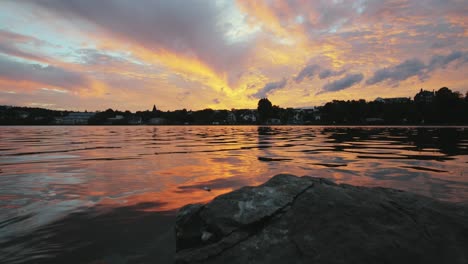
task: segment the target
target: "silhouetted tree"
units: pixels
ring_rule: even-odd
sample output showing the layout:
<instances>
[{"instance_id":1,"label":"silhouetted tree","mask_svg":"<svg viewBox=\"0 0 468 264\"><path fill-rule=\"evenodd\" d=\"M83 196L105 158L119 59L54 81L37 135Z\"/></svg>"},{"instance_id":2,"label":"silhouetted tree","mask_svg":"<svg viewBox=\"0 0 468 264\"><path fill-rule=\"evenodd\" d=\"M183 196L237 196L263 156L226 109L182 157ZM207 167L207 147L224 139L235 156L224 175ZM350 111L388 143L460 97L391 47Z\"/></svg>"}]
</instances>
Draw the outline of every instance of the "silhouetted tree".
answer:
<instances>
[{"instance_id":1,"label":"silhouetted tree","mask_svg":"<svg viewBox=\"0 0 468 264\"><path fill-rule=\"evenodd\" d=\"M263 98L259 100L257 109L259 117L259 121L261 124L266 122L268 118L269 118L272 116L273 112L273 106L271 102L266 98Z\"/></svg>"},{"instance_id":2,"label":"silhouetted tree","mask_svg":"<svg viewBox=\"0 0 468 264\"><path fill-rule=\"evenodd\" d=\"M202 110L193 112L193 114L194 122L197 124L211 124L213 121L213 119L215 111L212 109L207 108L207 109Z\"/></svg>"},{"instance_id":3,"label":"silhouetted tree","mask_svg":"<svg viewBox=\"0 0 468 264\"><path fill-rule=\"evenodd\" d=\"M457 92L452 92L448 87L443 87L435 92L435 101L436 105L435 105L437 116L437 123L452 123L457 121L457 112L463 108L462 103L461 94Z\"/></svg>"}]
</instances>

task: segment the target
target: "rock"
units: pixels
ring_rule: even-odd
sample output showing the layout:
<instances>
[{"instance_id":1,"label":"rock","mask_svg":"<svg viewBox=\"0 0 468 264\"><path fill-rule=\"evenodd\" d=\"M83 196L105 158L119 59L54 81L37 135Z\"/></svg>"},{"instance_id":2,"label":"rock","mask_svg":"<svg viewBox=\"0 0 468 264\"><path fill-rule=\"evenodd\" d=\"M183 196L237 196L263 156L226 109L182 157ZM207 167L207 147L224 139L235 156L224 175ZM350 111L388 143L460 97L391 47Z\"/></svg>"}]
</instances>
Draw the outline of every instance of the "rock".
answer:
<instances>
[{"instance_id":1,"label":"rock","mask_svg":"<svg viewBox=\"0 0 468 264\"><path fill-rule=\"evenodd\" d=\"M468 209L466 205L446 203L418 195L392 189L359 187L343 184L336 184L326 179L288 175L277 175L258 187L247 187L219 196L206 205L189 205L181 208L176 221L176 236L177 244L176 263L464 263L468 263Z\"/></svg>"}]
</instances>

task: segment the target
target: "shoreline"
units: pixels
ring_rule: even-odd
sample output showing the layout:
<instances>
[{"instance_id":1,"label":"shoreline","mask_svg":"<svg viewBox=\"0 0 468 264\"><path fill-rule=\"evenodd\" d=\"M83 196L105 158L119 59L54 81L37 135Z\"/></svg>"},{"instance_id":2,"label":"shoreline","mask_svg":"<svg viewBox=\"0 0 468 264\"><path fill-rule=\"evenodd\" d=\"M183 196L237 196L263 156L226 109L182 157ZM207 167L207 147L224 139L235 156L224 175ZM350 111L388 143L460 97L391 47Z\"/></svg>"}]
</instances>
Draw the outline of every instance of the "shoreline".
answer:
<instances>
[{"instance_id":1,"label":"shoreline","mask_svg":"<svg viewBox=\"0 0 468 264\"><path fill-rule=\"evenodd\" d=\"M22 126L39 127L96 127L100 126L107 127L128 127L132 126L139 127L139 126L144 127L196 127L206 126L211 127L373 127L380 128L393 127L397 128L401 127L414 128L426 128L468 128L468 124L439 124L417 125L402 124L398 125L394 124L384 125L368 125L352 124L348 125L344 124L310 124L312 125L288 124L263 125L259 124L258 125L250 124L225 124L216 125L210 124L195 124L191 125L175 124L154 125L150 124L134 125L108 125L104 124L94 125L87 124L67 125L52 124L48 125L40 124L18 124L8 125L0 124L0 127L20 127Z\"/></svg>"}]
</instances>

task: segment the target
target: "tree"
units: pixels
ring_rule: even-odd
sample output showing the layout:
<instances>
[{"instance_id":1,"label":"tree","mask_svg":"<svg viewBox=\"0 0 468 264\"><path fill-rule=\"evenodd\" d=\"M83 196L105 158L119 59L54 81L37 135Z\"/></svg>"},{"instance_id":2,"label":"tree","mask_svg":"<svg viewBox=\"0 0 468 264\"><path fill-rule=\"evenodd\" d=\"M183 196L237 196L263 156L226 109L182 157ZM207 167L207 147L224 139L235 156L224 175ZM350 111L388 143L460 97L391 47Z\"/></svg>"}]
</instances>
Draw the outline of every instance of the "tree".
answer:
<instances>
[{"instance_id":1,"label":"tree","mask_svg":"<svg viewBox=\"0 0 468 264\"><path fill-rule=\"evenodd\" d=\"M260 123L264 123L271 117L273 110L273 106L271 102L266 98L263 98L259 100L257 109L258 111L259 117L259 121Z\"/></svg>"},{"instance_id":2,"label":"tree","mask_svg":"<svg viewBox=\"0 0 468 264\"><path fill-rule=\"evenodd\" d=\"M459 102L461 103L462 101L459 93L453 92L447 87L443 87L435 92L436 106L436 110L439 117L437 121L441 123L447 123L456 122L457 114L459 106Z\"/></svg>"}]
</instances>

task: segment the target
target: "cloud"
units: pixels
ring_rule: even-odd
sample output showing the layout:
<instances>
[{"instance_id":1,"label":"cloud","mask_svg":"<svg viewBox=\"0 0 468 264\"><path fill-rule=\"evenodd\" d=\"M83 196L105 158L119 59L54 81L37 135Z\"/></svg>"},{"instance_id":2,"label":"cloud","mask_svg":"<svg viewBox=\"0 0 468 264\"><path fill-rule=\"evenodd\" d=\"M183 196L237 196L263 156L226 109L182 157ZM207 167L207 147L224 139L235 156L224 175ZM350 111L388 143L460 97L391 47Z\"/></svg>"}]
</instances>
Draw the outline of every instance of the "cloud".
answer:
<instances>
[{"instance_id":1,"label":"cloud","mask_svg":"<svg viewBox=\"0 0 468 264\"><path fill-rule=\"evenodd\" d=\"M275 90L284 88L285 87L287 83L287 79L285 78L284 78L280 81L267 83L265 86L254 94L252 96L259 99L267 97L267 95L271 92Z\"/></svg>"},{"instance_id":2,"label":"cloud","mask_svg":"<svg viewBox=\"0 0 468 264\"><path fill-rule=\"evenodd\" d=\"M49 66L42 66L38 64L31 64L18 62L5 58L7 57L0 56L0 79L4 79L8 80L21 82L22 81L27 81L55 87L65 88L86 87L89 85L88 79L78 73L68 71L59 67Z\"/></svg>"},{"instance_id":3,"label":"cloud","mask_svg":"<svg viewBox=\"0 0 468 264\"><path fill-rule=\"evenodd\" d=\"M38 46L46 44L44 40L40 40L34 37L16 33L11 31L5 30L0 29L0 39L4 41L8 40L8 41L12 42L23 43L31 43L35 45L36 46Z\"/></svg>"},{"instance_id":4,"label":"cloud","mask_svg":"<svg viewBox=\"0 0 468 264\"><path fill-rule=\"evenodd\" d=\"M46 58L33 54L26 52L23 51L12 45L8 43L0 43L0 53L2 53L6 55L17 57L29 60L40 62L49 62Z\"/></svg>"},{"instance_id":5,"label":"cloud","mask_svg":"<svg viewBox=\"0 0 468 264\"><path fill-rule=\"evenodd\" d=\"M308 65L303 68L294 79L296 83L300 83L301 82L306 78L311 79L313 78L315 73L320 69L320 66L315 64L311 65Z\"/></svg>"},{"instance_id":6,"label":"cloud","mask_svg":"<svg viewBox=\"0 0 468 264\"><path fill-rule=\"evenodd\" d=\"M377 70L372 77L367 80L365 84L371 85L386 81L397 84L401 81L403 81L414 76L418 76L420 80L424 80L428 78L430 73L440 68L445 68L449 63L459 60L461 64L466 62L468 57L468 53L464 52L456 51L446 55L435 55L431 57L428 64L426 64L422 61L418 59L413 59L407 60L395 66L381 69Z\"/></svg>"},{"instance_id":7,"label":"cloud","mask_svg":"<svg viewBox=\"0 0 468 264\"><path fill-rule=\"evenodd\" d=\"M339 76L345 73L345 70L336 71L328 69L323 69L319 74L319 78L321 79L325 79L330 77Z\"/></svg>"},{"instance_id":8,"label":"cloud","mask_svg":"<svg viewBox=\"0 0 468 264\"><path fill-rule=\"evenodd\" d=\"M362 81L364 77L362 73L359 73L355 74L348 74L344 77L340 79L334 81L323 86L322 90L317 94L321 94L323 93L337 91L345 89L350 87Z\"/></svg>"},{"instance_id":9,"label":"cloud","mask_svg":"<svg viewBox=\"0 0 468 264\"><path fill-rule=\"evenodd\" d=\"M461 60L461 63L464 63L468 61L468 52L455 51L445 56L441 55L436 55L432 57L428 65L427 64L427 69L429 72L435 70L439 68L444 68L449 64L454 61L459 60Z\"/></svg>"},{"instance_id":10,"label":"cloud","mask_svg":"<svg viewBox=\"0 0 468 264\"><path fill-rule=\"evenodd\" d=\"M11 80L0 80L1 90L11 91L12 87L20 87L16 91L45 87L50 89L69 90L60 86L78 81L66 82L59 80L59 70L82 76L93 84L97 82L111 95L97 101L97 108L107 104L128 105L129 109L137 109L142 103L152 100L173 110L181 107L202 109L215 103L212 98L222 99L218 107L252 107L258 97L274 94L276 103L285 106L317 105L329 100L352 96L366 99L375 97L375 91L360 86L366 81L378 87L407 80L427 80L432 84L442 81L443 85L466 91L466 77L462 74L466 70L467 52L466 0L435 0L419 1L397 0L388 1L366 0L334 1L270 0L254 1L246 0L226 1L169 0L109 1L81 0L8 0L1 4L4 15L0 19L0 53L13 62L31 62L22 69L24 82L19 81L19 76L9 72ZM351 88L349 93L332 93L317 97L304 97L305 93L315 93L313 87L323 88L323 92L345 88L348 74L362 73L367 77ZM380 89L381 97L392 97L407 93L409 87L397 89ZM37 65L38 69L30 66L37 62L42 65L50 65L52 73L42 74L46 67ZM75 105L89 105L91 95ZM445 66L444 76L433 74ZM41 90L47 96L60 93ZM191 95L181 100L185 91ZM75 93L67 93L71 99Z\"/></svg>"},{"instance_id":11,"label":"cloud","mask_svg":"<svg viewBox=\"0 0 468 264\"><path fill-rule=\"evenodd\" d=\"M35 54L25 51L18 47L18 44L26 45L27 44L31 45L36 48L47 44L46 42L33 37L20 34L0 29L0 53L7 55L21 58L34 61L43 62L49 62L49 59L44 56Z\"/></svg>"},{"instance_id":12,"label":"cloud","mask_svg":"<svg viewBox=\"0 0 468 264\"><path fill-rule=\"evenodd\" d=\"M388 80L393 82L397 82L402 81L414 76L418 76L423 80L426 67L424 63L420 60L416 59L405 60L404 62L393 67L385 68L377 70L371 78L366 81L366 84L370 85L378 83L384 81Z\"/></svg>"},{"instance_id":13,"label":"cloud","mask_svg":"<svg viewBox=\"0 0 468 264\"><path fill-rule=\"evenodd\" d=\"M214 1L170 0L155 1L151 0L141 0L137 2L118 0L112 1L76 0L48 0L46 1L28 1L32 4L36 5L50 12L55 16L66 18L79 18L86 22L97 26L97 30L122 42L130 42L153 52L160 52L169 51L178 55L200 60L209 65L217 71L224 72L240 64L250 48L249 39L233 42L225 38L226 28L223 23L223 12L233 3Z\"/></svg>"},{"instance_id":14,"label":"cloud","mask_svg":"<svg viewBox=\"0 0 468 264\"><path fill-rule=\"evenodd\" d=\"M318 74L320 79L325 79L330 77L339 76L345 73L345 70L341 70L337 71L330 69L326 69L319 70L322 68L317 64L309 64L304 67L294 78L294 79L296 83L300 83L305 79L313 79L315 75L318 71L320 73Z\"/></svg>"},{"instance_id":15,"label":"cloud","mask_svg":"<svg viewBox=\"0 0 468 264\"><path fill-rule=\"evenodd\" d=\"M107 66L115 64L119 64L120 65L125 63L129 63L128 61L121 57L112 56L96 49L91 49L87 48L89 49L80 49L75 51L76 55L77 54L81 64L84 64L92 66L97 66L102 65Z\"/></svg>"}]
</instances>

